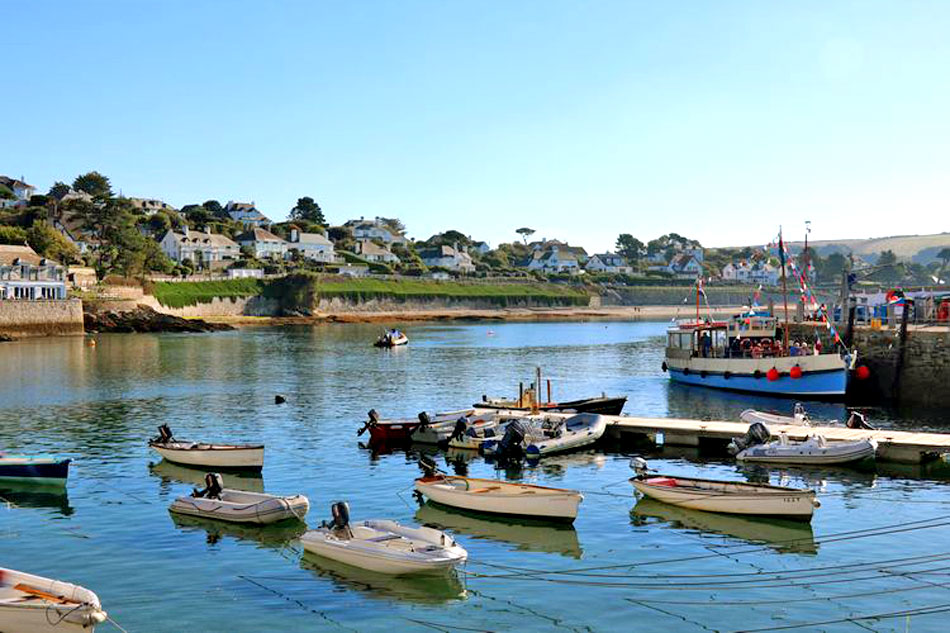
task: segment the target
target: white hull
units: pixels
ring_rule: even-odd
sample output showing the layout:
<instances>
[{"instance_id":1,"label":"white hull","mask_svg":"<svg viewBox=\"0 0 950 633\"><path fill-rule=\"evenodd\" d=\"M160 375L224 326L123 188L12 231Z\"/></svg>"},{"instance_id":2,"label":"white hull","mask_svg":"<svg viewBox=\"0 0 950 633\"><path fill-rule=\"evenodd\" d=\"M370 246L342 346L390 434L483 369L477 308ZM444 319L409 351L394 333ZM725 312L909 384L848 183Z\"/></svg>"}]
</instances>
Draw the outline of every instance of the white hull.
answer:
<instances>
[{"instance_id":1,"label":"white hull","mask_svg":"<svg viewBox=\"0 0 950 633\"><path fill-rule=\"evenodd\" d=\"M645 479L634 478L630 480L634 487L644 495L677 506L698 510L732 514L781 517L796 520L810 521L815 507L819 505L813 490L795 489L773 486L675 477L657 476Z\"/></svg>"},{"instance_id":2,"label":"white hull","mask_svg":"<svg viewBox=\"0 0 950 633\"><path fill-rule=\"evenodd\" d=\"M263 468L264 452L264 446L238 446L205 444L188 442L171 442L165 444L153 443L149 445L165 459L179 464L211 468L258 469Z\"/></svg>"},{"instance_id":3,"label":"white hull","mask_svg":"<svg viewBox=\"0 0 950 633\"><path fill-rule=\"evenodd\" d=\"M739 414L740 420L750 424L758 422L767 426L774 425L787 425L808 426L811 424L808 418L802 415L788 416L765 412L752 409L748 409ZM821 423L824 424L834 424L833 423Z\"/></svg>"},{"instance_id":4,"label":"white hull","mask_svg":"<svg viewBox=\"0 0 950 633\"><path fill-rule=\"evenodd\" d=\"M524 516L544 519L573 521L577 515L578 507L583 499L582 495L575 491L499 481L451 476L438 476L431 479L416 479L415 489L432 501L444 505L471 511L512 516Z\"/></svg>"},{"instance_id":5,"label":"white hull","mask_svg":"<svg viewBox=\"0 0 950 633\"><path fill-rule=\"evenodd\" d=\"M413 442L424 444L437 444L449 440L459 419L464 417L468 419L470 424L479 429L483 424L493 423L494 414L483 414L476 417L476 413L473 409L441 413L434 415L429 425L425 427L418 426L410 435Z\"/></svg>"},{"instance_id":6,"label":"white hull","mask_svg":"<svg viewBox=\"0 0 950 633\"><path fill-rule=\"evenodd\" d=\"M77 632L92 633L96 625L104 621L108 615L101 608L99 600L95 593L81 586L7 569L0 567L0 631L7 633L48 633ZM44 598L41 594L49 594L63 599L63 601Z\"/></svg>"},{"instance_id":7,"label":"white hull","mask_svg":"<svg viewBox=\"0 0 950 633\"><path fill-rule=\"evenodd\" d=\"M289 519L297 519L303 521L309 509L309 502L306 496L300 495L282 497L260 493L255 493L226 489L221 492L221 499L214 499L190 497L180 497L173 502L169 509L173 512L186 515L239 523L268 524Z\"/></svg>"},{"instance_id":8,"label":"white hull","mask_svg":"<svg viewBox=\"0 0 950 633\"><path fill-rule=\"evenodd\" d=\"M851 463L874 457L878 446L874 440L866 439L850 442L837 442L827 443L813 436L803 442L790 442L774 441L764 445L752 446L738 453L735 458L740 461L800 465L837 465Z\"/></svg>"},{"instance_id":9,"label":"white hull","mask_svg":"<svg viewBox=\"0 0 950 633\"><path fill-rule=\"evenodd\" d=\"M606 430L607 424L606 417L595 414L581 414L574 416L570 416L565 420L566 426L559 437L548 437L539 429L525 437L525 452L528 457L535 456L541 456L578 449L596 443L603 435Z\"/></svg>"},{"instance_id":10,"label":"white hull","mask_svg":"<svg viewBox=\"0 0 950 633\"><path fill-rule=\"evenodd\" d=\"M444 572L465 561L468 553L450 537L442 532L429 527L415 528L405 527L393 521L376 520L353 523L349 528L352 534L347 537L327 528L321 528L308 532L300 539L305 551L356 567L383 574L397 575Z\"/></svg>"}]
</instances>

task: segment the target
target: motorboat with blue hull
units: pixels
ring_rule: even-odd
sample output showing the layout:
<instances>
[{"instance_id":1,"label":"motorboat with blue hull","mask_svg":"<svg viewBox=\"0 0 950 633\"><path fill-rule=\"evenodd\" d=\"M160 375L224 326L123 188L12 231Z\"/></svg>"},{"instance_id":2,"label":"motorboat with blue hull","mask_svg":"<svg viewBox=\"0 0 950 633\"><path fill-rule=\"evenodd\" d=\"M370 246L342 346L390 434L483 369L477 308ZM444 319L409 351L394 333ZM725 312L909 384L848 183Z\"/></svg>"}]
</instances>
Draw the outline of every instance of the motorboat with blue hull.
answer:
<instances>
[{"instance_id":1,"label":"motorboat with blue hull","mask_svg":"<svg viewBox=\"0 0 950 633\"><path fill-rule=\"evenodd\" d=\"M851 354L824 353L820 344L813 345L790 343L787 347L777 318L761 311L753 311L736 315L727 321L695 320L679 323L668 329L665 359L662 368L674 382L728 390L791 397L838 400L844 398L855 359Z\"/></svg>"},{"instance_id":2,"label":"motorboat with blue hull","mask_svg":"<svg viewBox=\"0 0 950 633\"><path fill-rule=\"evenodd\" d=\"M29 455L0 453L0 481L17 482L25 482L45 485L62 486L66 484L70 459L46 455Z\"/></svg>"}]
</instances>

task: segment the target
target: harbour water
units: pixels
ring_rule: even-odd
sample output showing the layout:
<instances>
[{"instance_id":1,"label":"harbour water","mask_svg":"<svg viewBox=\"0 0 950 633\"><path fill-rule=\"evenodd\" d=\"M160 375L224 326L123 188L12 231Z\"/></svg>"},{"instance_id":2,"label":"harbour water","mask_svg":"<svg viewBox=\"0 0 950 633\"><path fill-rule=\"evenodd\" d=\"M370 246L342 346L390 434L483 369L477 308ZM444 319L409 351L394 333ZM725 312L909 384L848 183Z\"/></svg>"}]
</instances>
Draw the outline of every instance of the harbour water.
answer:
<instances>
[{"instance_id":1,"label":"harbour water","mask_svg":"<svg viewBox=\"0 0 950 633\"><path fill-rule=\"evenodd\" d=\"M822 504L811 525L750 520L680 510L634 498L628 465L630 447L604 447L505 471L463 453L437 457L443 469L583 490L586 497L573 528L494 521L419 505L410 494L418 456L412 452L377 453L361 446L355 432L371 407L386 417L465 406L486 395L512 395L540 364L553 383L555 400L601 393L628 395L627 414L732 419L749 406L791 408L792 402L670 385L660 370L665 323L494 323L401 325L412 339L408 347L381 351L370 346L381 326L351 325L254 329L206 335L103 335L94 348L80 338L25 340L0 347L0 447L10 451L51 452L75 458L66 493L0 486L0 565L75 582L94 590L115 620L131 633L306 631L740 631L805 630L944 631L950 598L950 491L940 469L889 465L860 469L741 469L728 460L670 448L649 455L651 466L661 471L726 479L749 479L816 488ZM458 574L445 578L386 578L303 556L293 527L258 529L171 518L167 506L198 483L203 473L161 462L145 442L164 421L182 438L264 442L268 448L262 477L233 477L225 483L275 493L304 493L311 499L310 525L328 517L332 500L349 500L353 519L381 517L443 525L469 550L470 561ZM934 413L872 411L872 421L883 426L941 429ZM810 405L813 418L843 418L843 405ZM288 402L273 404L279 392Z\"/></svg>"}]
</instances>

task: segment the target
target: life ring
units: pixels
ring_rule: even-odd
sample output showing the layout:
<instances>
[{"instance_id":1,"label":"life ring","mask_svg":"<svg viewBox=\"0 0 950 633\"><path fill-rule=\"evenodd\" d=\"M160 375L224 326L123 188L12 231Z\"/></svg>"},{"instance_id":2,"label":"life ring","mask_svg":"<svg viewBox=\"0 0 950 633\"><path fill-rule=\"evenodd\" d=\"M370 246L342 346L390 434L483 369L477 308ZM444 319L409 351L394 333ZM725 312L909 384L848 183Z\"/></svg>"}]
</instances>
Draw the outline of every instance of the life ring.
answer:
<instances>
[{"instance_id":1,"label":"life ring","mask_svg":"<svg viewBox=\"0 0 950 633\"><path fill-rule=\"evenodd\" d=\"M740 348L745 351L747 351L751 349L752 345L752 340L747 338L742 340L740 344Z\"/></svg>"}]
</instances>

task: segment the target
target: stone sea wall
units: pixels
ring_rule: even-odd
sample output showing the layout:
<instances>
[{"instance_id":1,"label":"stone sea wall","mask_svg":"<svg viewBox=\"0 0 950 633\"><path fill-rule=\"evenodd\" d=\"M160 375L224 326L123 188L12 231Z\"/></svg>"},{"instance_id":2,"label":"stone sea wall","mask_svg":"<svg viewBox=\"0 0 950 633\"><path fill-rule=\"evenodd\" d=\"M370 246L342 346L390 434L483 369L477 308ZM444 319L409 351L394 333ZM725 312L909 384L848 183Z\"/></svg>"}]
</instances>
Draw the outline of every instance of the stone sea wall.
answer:
<instances>
[{"instance_id":1,"label":"stone sea wall","mask_svg":"<svg viewBox=\"0 0 950 633\"><path fill-rule=\"evenodd\" d=\"M207 303L199 303L195 305L176 308L161 305L154 296L146 295L136 303L146 305L162 313L188 318L226 317L243 316L278 316L280 311L279 301L261 296L241 297L217 297Z\"/></svg>"},{"instance_id":2,"label":"stone sea wall","mask_svg":"<svg viewBox=\"0 0 950 633\"><path fill-rule=\"evenodd\" d=\"M84 331L82 302L78 299L31 301L18 301L8 300L0 301L0 333L16 338L38 336L83 335Z\"/></svg>"},{"instance_id":3,"label":"stone sea wall","mask_svg":"<svg viewBox=\"0 0 950 633\"><path fill-rule=\"evenodd\" d=\"M859 385L862 390L867 389L889 401L930 406L950 406L950 328L942 327L908 331L902 359L899 331L862 328L855 331L852 344L858 349L859 364L867 365L871 372L867 386Z\"/></svg>"}]
</instances>

